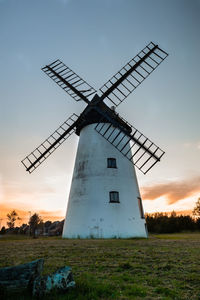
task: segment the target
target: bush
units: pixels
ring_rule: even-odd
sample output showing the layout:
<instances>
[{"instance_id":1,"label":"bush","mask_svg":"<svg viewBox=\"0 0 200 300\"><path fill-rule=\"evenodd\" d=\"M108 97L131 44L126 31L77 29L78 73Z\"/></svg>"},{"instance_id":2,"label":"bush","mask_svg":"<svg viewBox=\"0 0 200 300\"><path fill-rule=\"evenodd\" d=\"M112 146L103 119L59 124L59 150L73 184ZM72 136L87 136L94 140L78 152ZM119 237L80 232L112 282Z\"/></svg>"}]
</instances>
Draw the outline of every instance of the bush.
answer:
<instances>
[{"instance_id":1,"label":"bush","mask_svg":"<svg viewBox=\"0 0 200 300\"><path fill-rule=\"evenodd\" d=\"M147 214L146 216L146 220L148 231L151 233L172 233L186 231L191 231L200 230L200 218L196 219L196 220L191 217L192 216L186 215L188 216L182 216L184 215L177 216L175 212L172 212L170 216L169 216L165 213L161 213Z\"/></svg>"}]
</instances>

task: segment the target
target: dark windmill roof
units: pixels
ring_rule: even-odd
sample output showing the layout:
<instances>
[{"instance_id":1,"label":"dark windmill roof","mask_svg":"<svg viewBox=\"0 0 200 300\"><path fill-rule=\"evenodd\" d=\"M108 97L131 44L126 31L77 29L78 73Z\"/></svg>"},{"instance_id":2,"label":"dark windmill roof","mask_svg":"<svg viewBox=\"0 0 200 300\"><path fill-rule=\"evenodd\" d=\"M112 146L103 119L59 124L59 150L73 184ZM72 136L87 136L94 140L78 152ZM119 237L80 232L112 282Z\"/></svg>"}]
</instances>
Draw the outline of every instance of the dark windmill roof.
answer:
<instances>
[{"instance_id":1,"label":"dark windmill roof","mask_svg":"<svg viewBox=\"0 0 200 300\"><path fill-rule=\"evenodd\" d=\"M86 107L86 108L80 116L80 121L77 126L76 129L76 134L80 136L80 132L85 126L96 123L110 123L108 119L100 113L91 105L91 106ZM130 133L132 130L130 126L121 118L119 116L115 111L107 106L104 102L100 102L97 106L100 108L101 112L102 112L108 115L113 120L117 121L119 125L120 125Z\"/></svg>"}]
</instances>

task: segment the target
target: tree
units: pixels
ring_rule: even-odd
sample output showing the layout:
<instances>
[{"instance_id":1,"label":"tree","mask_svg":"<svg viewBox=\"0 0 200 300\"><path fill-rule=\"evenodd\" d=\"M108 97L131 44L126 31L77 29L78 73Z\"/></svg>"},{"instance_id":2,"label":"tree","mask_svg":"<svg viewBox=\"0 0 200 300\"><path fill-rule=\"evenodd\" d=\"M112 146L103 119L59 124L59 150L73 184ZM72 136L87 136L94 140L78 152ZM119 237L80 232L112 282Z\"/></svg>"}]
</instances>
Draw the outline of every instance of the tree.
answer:
<instances>
[{"instance_id":1,"label":"tree","mask_svg":"<svg viewBox=\"0 0 200 300\"><path fill-rule=\"evenodd\" d=\"M34 239L36 236L36 230L40 227L42 226L43 222L43 221L40 216L36 213L32 215L29 220L30 232L30 233L33 237Z\"/></svg>"},{"instance_id":2,"label":"tree","mask_svg":"<svg viewBox=\"0 0 200 300\"><path fill-rule=\"evenodd\" d=\"M200 218L200 199L199 197L196 203L196 205L193 210L193 215L196 217Z\"/></svg>"},{"instance_id":3,"label":"tree","mask_svg":"<svg viewBox=\"0 0 200 300\"><path fill-rule=\"evenodd\" d=\"M48 234L49 229L52 223L51 221L46 221L44 224L44 234Z\"/></svg>"},{"instance_id":4,"label":"tree","mask_svg":"<svg viewBox=\"0 0 200 300\"><path fill-rule=\"evenodd\" d=\"M198 218L196 222L191 216L185 216L181 215L179 216L173 211L170 216L166 214L161 213L147 214L146 216L146 220L148 231L154 233L171 233L184 231L188 230L192 231L196 229L196 228L200 228L200 218Z\"/></svg>"},{"instance_id":5,"label":"tree","mask_svg":"<svg viewBox=\"0 0 200 300\"><path fill-rule=\"evenodd\" d=\"M4 225L1 229L0 234L5 234L6 232L5 226Z\"/></svg>"},{"instance_id":6,"label":"tree","mask_svg":"<svg viewBox=\"0 0 200 300\"><path fill-rule=\"evenodd\" d=\"M8 220L7 224L9 228L9 229L13 229L15 227L15 223L17 220L21 220L21 218L20 218L15 210L11 211L11 212L7 214L7 218Z\"/></svg>"}]
</instances>

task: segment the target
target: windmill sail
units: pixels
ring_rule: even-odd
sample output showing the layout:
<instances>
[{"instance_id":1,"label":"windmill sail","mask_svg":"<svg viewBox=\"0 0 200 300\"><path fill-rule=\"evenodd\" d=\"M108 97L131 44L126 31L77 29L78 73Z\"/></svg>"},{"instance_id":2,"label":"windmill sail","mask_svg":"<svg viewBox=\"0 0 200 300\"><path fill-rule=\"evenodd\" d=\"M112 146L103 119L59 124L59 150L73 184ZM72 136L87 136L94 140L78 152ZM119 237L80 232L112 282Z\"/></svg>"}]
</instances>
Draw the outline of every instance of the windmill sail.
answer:
<instances>
[{"instance_id":1,"label":"windmill sail","mask_svg":"<svg viewBox=\"0 0 200 300\"><path fill-rule=\"evenodd\" d=\"M83 100L88 103L89 103L89 97L95 94L96 90L92 87L84 80L68 67L62 62L59 60L57 60L41 69L52 79L66 92L73 98L77 101Z\"/></svg>"},{"instance_id":2,"label":"windmill sail","mask_svg":"<svg viewBox=\"0 0 200 300\"><path fill-rule=\"evenodd\" d=\"M113 105L117 106L126 99L127 96L131 93L160 65L160 63L169 55L152 42L151 42L132 59L118 72L100 88L100 96L102 100L109 100Z\"/></svg>"},{"instance_id":3,"label":"windmill sail","mask_svg":"<svg viewBox=\"0 0 200 300\"><path fill-rule=\"evenodd\" d=\"M145 136L139 131L126 121L121 118L131 128L131 132L129 133L119 126L115 126L115 124L111 123L103 123L99 122L94 129L105 138L109 142L129 160L141 171L145 174L159 161L164 154L164 151L163 151L149 139Z\"/></svg>"},{"instance_id":4,"label":"windmill sail","mask_svg":"<svg viewBox=\"0 0 200 300\"><path fill-rule=\"evenodd\" d=\"M120 117L109 108L105 102L109 101L113 105L117 106L126 99L127 96L149 76L168 55L166 52L161 49L155 44L151 42L131 60L117 73L107 82L100 88L101 95L96 95L96 90L85 81L62 62L57 60L41 69L51 78L66 92L77 101L84 100L88 105L79 118L75 113L70 117L51 135L38 147L21 161L30 174L49 156L75 131L79 135L81 129L85 126L92 123L98 123L95 129L100 134L130 160L145 174L160 160L164 153L162 150L131 125ZM79 129L77 132L77 125Z\"/></svg>"},{"instance_id":5,"label":"windmill sail","mask_svg":"<svg viewBox=\"0 0 200 300\"><path fill-rule=\"evenodd\" d=\"M22 162L28 172L31 173L59 147L75 130L76 122L78 118L77 114L73 114L56 130L42 143L33 151L27 156L22 160Z\"/></svg>"}]
</instances>

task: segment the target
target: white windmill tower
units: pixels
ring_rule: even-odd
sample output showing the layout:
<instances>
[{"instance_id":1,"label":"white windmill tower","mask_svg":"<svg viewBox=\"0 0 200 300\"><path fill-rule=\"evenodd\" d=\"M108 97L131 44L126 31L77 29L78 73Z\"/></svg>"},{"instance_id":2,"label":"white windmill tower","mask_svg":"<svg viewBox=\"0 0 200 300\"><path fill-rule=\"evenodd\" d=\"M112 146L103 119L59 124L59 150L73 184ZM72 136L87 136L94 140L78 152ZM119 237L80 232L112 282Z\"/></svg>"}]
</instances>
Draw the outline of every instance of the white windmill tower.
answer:
<instances>
[{"instance_id":1,"label":"white windmill tower","mask_svg":"<svg viewBox=\"0 0 200 300\"><path fill-rule=\"evenodd\" d=\"M41 69L77 101L83 100L88 104L80 116L73 114L50 136L38 147L22 161L27 170L31 173L58 147L74 132L80 136L73 175L66 216L63 232L63 237L70 238L109 238L118 237L122 238L135 237L147 237L147 233L141 198L137 181L134 165L145 174L160 160L164 153L162 150L116 113L115 108L167 57L167 53L151 42L106 83L100 89L100 96L97 95L95 90L61 61L57 60ZM113 107L109 107L106 103L111 103Z\"/></svg>"}]
</instances>

